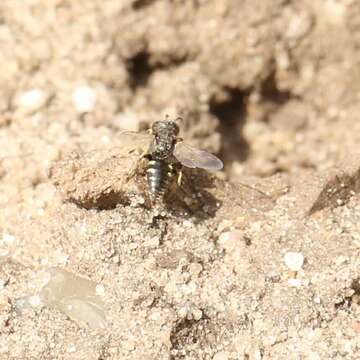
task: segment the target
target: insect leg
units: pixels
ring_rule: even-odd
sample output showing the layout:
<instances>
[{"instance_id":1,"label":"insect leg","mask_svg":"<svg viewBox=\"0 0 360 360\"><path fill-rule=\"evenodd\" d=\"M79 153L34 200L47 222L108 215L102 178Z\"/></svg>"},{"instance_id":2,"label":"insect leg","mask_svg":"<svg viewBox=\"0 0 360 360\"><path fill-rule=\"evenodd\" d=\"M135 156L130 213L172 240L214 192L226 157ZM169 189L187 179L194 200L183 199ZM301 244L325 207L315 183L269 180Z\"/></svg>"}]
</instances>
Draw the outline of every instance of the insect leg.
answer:
<instances>
[{"instance_id":1,"label":"insect leg","mask_svg":"<svg viewBox=\"0 0 360 360\"><path fill-rule=\"evenodd\" d=\"M138 170L140 162L145 158L147 157L147 152L145 152L139 156L133 163L130 168L130 169L126 177L126 181L128 181L135 176Z\"/></svg>"},{"instance_id":2,"label":"insect leg","mask_svg":"<svg viewBox=\"0 0 360 360\"><path fill-rule=\"evenodd\" d=\"M181 186L182 182L183 171L180 169L178 172L178 174L177 183L179 187Z\"/></svg>"},{"instance_id":3,"label":"insect leg","mask_svg":"<svg viewBox=\"0 0 360 360\"><path fill-rule=\"evenodd\" d=\"M176 182L179 188L180 186L181 188L183 177L183 168L181 164L179 163L174 163L172 166L173 171L173 175L175 175L177 176L177 180Z\"/></svg>"},{"instance_id":4,"label":"insect leg","mask_svg":"<svg viewBox=\"0 0 360 360\"><path fill-rule=\"evenodd\" d=\"M128 181L135 175L137 171L138 165L140 159L136 159L138 160L135 160L131 166L130 170L127 175L126 178L127 182Z\"/></svg>"}]
</instances>

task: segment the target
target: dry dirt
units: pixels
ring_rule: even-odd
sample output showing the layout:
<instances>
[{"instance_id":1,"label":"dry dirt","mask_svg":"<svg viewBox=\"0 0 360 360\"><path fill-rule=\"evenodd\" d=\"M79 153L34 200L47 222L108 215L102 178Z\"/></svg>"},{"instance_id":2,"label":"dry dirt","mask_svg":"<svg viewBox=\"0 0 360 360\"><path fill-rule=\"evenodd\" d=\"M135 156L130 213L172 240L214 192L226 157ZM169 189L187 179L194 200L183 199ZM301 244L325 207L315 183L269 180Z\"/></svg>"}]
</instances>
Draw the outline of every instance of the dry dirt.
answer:
<instances>
[{"instance_id":1,"label":"dry dirt","mask_svg":"<svg viewBox=\"0 0 360 360\"><path fill-rule=\"evenodd\" d=\"M161 360L200 359L228 360L243 359L360 359L360 158L357 154L360 137L360 31L360 4L353 0L305 0L300 2L279 0L225 0L213 1L191 0L82 0L2 0L0 4L0 337L0 360L84 359L88 360L127 359ZM122 181L130 162L116 154L117 133L122 130L142 130L166 115L182 117L182 137L194 145L213 152L224 160L225 170L217 174L189 171L187 175L195 196L191 204L180 194L160 209L147 206L142 175L124 185ZM41 274L57 267L92 281L99 290L107 325L99 327L74 320L55 306L32 305L19 311L19 299L40 293L43 284ZM283 260L287 252L301 253L305 262L294 272Z\"/></svg>"}]
</instances>

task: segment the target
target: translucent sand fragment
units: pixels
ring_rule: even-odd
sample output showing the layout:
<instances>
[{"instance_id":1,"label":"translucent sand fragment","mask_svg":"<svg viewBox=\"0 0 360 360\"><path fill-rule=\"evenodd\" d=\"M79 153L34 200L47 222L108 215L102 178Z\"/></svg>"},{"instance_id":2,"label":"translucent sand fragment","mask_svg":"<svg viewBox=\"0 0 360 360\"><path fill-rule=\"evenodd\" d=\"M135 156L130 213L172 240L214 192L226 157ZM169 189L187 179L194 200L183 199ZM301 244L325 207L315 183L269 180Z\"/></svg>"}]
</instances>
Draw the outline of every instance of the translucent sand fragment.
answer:
<instances>
[{"instance_id":1,"label":"translucent sand fragment","mask_svg":"<svg viewBox=\"0 0 360 360\"><path fill-rule=\"evenodd\" d=\"M69 272L56 268L49 269L50 276L50 280L42 289L40 293L40 297L44 305L58 309L64 313L70 318L80 325L86 324L92 328L105 328L106 324L104 305L101 299L96 293L96 283L87 279L75 275Z\"/></svg>"},{"instance_id":2,"label":"translucent sand fragment","mask_svg":"<svg viewBox=\"0 0 360 360\"><path fill-rule=\"evenodd\" d=\"M22 314L23 311L30 308L35 308L44 305L39 295L36 295L32 296L26 296L18 298L15 301L15 309L18 314Z\"/></svg>"}]
</instances>

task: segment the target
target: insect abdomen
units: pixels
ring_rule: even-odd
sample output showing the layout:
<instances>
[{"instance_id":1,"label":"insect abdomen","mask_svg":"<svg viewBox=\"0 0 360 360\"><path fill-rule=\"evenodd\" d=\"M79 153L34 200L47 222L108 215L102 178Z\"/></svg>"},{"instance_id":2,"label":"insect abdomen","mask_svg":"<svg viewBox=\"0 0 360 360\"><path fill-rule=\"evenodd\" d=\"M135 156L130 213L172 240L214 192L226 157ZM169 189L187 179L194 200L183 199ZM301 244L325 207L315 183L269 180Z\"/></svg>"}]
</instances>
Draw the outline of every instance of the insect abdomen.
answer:
<instances>
[{"instance_id":1,"label":"insect abdomen","mask_svg":"<svg viewBox=\"0 0 360 360\"><path fill-rule=\"evenodd\" d=\"M166 162L162 160L150 160L148 165L147 174L147 178L150 194L155 197L162 195L167 189L170 180L173 174L173 170L171 165Z\"/></svg>"}]
</instances>

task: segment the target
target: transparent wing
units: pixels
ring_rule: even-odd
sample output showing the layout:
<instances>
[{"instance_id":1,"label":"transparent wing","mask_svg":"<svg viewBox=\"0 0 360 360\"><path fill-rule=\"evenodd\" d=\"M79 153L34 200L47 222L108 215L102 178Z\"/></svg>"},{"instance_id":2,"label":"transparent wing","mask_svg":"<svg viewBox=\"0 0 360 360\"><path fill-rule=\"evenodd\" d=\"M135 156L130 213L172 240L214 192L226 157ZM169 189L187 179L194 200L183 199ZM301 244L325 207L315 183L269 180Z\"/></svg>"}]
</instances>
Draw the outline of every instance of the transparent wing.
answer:
<instances>
[{"instance_id":1,"label":"transparent wing","mask_svg":"<svg viewBox=\"0 0 360 360\"><path fill-rule=\"evenodd\" d=\"M144 133L129 131L125 131L118 134L115 138L116 145L120 148L122 153L128 153L136 151L142 154L148 151L153 137L150 133Z\"/></svg>"},{"instance_id":2,"label":"transparent wing","mask_svg":"<svg viewBox=\"0 0 360 360\"><path fill-rule=\"evenodd\" d=\"M182 142L178 142L175 146L174 155L179 162L183 165L190 168L198 168L215 171L223 169L223 164L221 160L214 155L206 151L201 150L193 147Z\"/></svg>"}]
</instances>

